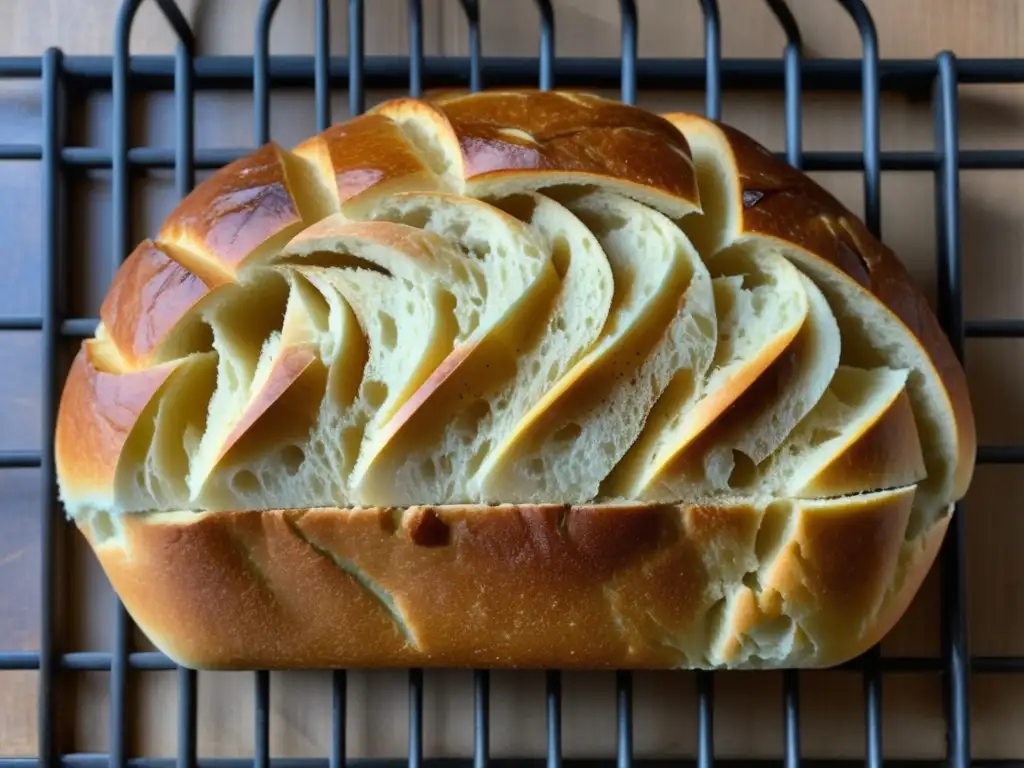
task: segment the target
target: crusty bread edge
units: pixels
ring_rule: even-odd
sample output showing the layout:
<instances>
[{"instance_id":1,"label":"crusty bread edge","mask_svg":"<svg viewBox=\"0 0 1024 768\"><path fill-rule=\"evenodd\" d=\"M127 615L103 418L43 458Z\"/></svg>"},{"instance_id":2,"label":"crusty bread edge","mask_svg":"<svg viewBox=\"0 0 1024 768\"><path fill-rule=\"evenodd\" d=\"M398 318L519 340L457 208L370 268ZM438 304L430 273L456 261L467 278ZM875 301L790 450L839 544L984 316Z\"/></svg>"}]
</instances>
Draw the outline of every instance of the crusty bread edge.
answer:
<instances>
[{"instance_id":1,"label":"crusty bread edge","mask_svg":"<svg viewBox=\"0 0 1024 768\"><path fill-rule=\"evenodd\" d=\"M762 215L754 223L744 220L739 223L742 234L752 234L805 254L812 261L857 285L884 308L916 344L943 389L957 442L957 461L951 472L951 500L959 500L966 495L975 470L977 447L977 430L966 373L931 305L898 256L866 227L862 220L812 177L773 157L769 150L747 134L730 125L689 113L667 112L660 115L677 127L693 148L697 134L716 136L715 141L728 151L727 159L734 177L746 183L753 176L785 176L799 179L797 190L807 208L788 207L777 216ZM841 261L827 249L809 249L793 235L794 229L809 226L811 211L818 215L825 211L844 217L854 229L864 251L859 257L864 262L853 267ZM786 188L775 179L773 189ZM858 270L866 270L866 274L858 275Z\"/></svg>"},{"instance_id":2,"label":"crusty bread edge","mask_svg":"<svg viewBox=\"0 0 1024 768\"><path fill-rule=\"evenodd\" d=\"M910 543L901 538L915 491L914 487L827 501L695 505L479 506L306 510L101 516L76 521L133 619L160 650L177 663L197 669L435 667L604 669L830 667L854 658L882 638L903 615L933 563L944 536L948 515Z\"/></svg>"}]
</instances>

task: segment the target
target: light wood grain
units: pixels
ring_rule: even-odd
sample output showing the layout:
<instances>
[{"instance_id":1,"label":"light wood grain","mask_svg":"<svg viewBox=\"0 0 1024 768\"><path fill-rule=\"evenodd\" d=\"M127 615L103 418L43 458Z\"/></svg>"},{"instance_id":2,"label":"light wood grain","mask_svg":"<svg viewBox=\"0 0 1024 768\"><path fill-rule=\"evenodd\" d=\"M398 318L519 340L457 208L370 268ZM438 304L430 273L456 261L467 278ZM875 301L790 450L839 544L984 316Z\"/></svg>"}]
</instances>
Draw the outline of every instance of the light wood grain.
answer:
<instances>
[{"instance_id":1,"label":"light wood grain","mask_svg":"<svg viewBox=\"0 0 1024 768\"><path fill-rule=\"evenodd\" d=\"M1024 470L1012 467L980 467L966 504L970 643L977 655L1024 655L1024 583L1018 563L1024 539ZM965 311L970 318L1024 317L1024 172L962 172L961 178ZM962 57L1024 56L1024 7L1012 0L875 0L870 1L884 58L930 57L947 48ZM34 649L39 643L39 473L19 470L0 472L0 649ZM8 0L6 23L0 26L0 52L36 55L52 44L72 53L110 53L117 0ZM0 315L37 313L40 253L39 170L30 162L0 169L0 218L7 248L0 266ZM716 675L716 748L722 757L780 756L782 749L781 675ZM968 368L982 443L1024 441L1024 341L974 341L968 345ZM865 742L861 676L847 672L815 672L801 675L803 750L807 757L860 757ZM634 746L640 756L692 755L697 751L695 676L685 673L646 673L635 676ZM403 671L349 673L347 739L351 756L403 756L407 747L407 676ZM929 173L885 173L881 184L883 237L896 249L929 295L935 295L934 181ZM271 685L271 752L276 756L326 756L330 743L331 678L319 673L274 673ZM884 753L890 757L942 757L945 748L940 679L936 675L908 674L885 677L883 713ZM94 314L105 289L111 221L108 173L81 175L73 184L73 313ZM249 673L202 673L199 677L199 753L203 757L252 756L254 679ZM0 334L0 449L32 449L39 444L39 348L34 334ZM493 674L491 747L494 757L543 756L545 747L543 674ZM79 538L71 534L66 565L71 574L60 608L67 611L62 650L109 650L113 597L94 560ZM567 756L612 756L615 749L614 675L576 673L564 679L563 739ZM1024 707L1024 681L1019 677L975 675L972 681L972 734L976 758L1024 758L1020 713ZM431 671L426 674L424 739L427 757L472 754L472 676L467 672ZM1024 146L1024 87L969 86L961 89L961 145L966 148ZM132 674L131 754L171 756L176 752L177 681L173 672ZM616 56L620 47L616 0L560 0L555 3L558 56ZM698 2L640 0L639 49L642 56L701 56L704 41ZM65 751L106 751L109 674L74 674L61 701ZM250 54L257 3L253 0L181 1L204 53ZM804 102L803 143L807 150L860 148L860 107L855 95L809 94ZM778 56L784 41L767 10L754 0L721 0L723 56ZM35 673L0 673L0 755L32 755L35 749ZM482 42L487 55L536 55L537 13L529 0L482 3ZM861 48L854 27L837 4L816 0L791 0L810 56L855 57ZM252 143L252 104L249 95L201 94L196 104L198 147L238 146ZM940 652L937 568L904 619L883 643L886 655L936 657ZM724 118L778 150L784 146L781 94L728 92L723 101ZM887 96L881 109L884 150L932 148L930 105ZM0 142L35 142L39 128L38 84L6 83L0 85ZM457 0L427 0L423 39L427 54L466 54L466 27ZM404 0L367 2L367 53L403 53L408 42ZM313 44L313 2L283 2L271 34L273 53L309 53ZM273 96L273 137L289 144L314 131L312 93L286 93ZM139 186L133 236L150 233L175 201L172 176L164 171ZM132 30L132 51L167 54L175 42L153 3L144 3ZM136 136L139 142L168 146L174 142L171 96L150 98ZM109 146L108 99L97 98L75 125L76 142ZM862 210L862 176L856 173L814 174L857 212ZM640 103L653 109L703 110L701 93L642 93ZM347 37L346 3L335 3L331 21L331 48L344 53ZM331 99L336 120L346 116L346 94L339 90ZM370 104L392 94L371 93ZM135 649L151 647L138 635Z\"/></svg>"}]
</instances>

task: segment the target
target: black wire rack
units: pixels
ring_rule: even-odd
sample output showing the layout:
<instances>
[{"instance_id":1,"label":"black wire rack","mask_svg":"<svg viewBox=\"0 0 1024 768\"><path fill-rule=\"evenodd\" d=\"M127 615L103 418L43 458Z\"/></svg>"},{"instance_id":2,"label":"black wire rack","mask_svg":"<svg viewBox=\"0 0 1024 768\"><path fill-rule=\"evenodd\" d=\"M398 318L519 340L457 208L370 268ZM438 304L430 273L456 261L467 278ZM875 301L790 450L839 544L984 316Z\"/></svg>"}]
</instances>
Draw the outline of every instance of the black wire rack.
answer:
<instances>
[{"instance_id":1,"label":"black wire rack","mask_svg":"<svg viewBox=\"0 0 1024 768\"><path fill-rule=\"evenodd\" d=\"M785 161L805 170L863 171L864 222L880 236L880 183L882 170L924 171L934 175L938 253L937 311L961 360L966 337L1024 338L1024 319L963 321L958 175L961 169L1024 169L1024 149L960 151L958 144L958 84L1024 83L1024 60L960 60L945 51L932 60L881 61L874 22L861 0L838 0L861 37L860 60L804 60L798 23L783 0L765 0L787 38L781 60L721 59L721 26L716 0L703 0L704 59L640 59L637 48L638 12L634 0L621 0L621 59L555 59L555 15L549 0L534 0L540 21L540 46L537 58L484 58L481 54L479 5L475 0L461 0L469 30L469 57L424 57L422 1L409 0L409 57L363 55L364 2L348 0L349 43L346 57L332 57L329 48L329 0L316 0L315 50L312 56L269 56L270 29L281 0L263 0L256 23L254 56L198 56L192 30L174 0L154 0L179 39L174 56L130 56L129 38L141 0L124 0L117 16L113 57L66 56L52 47L39 58L0 58L0 78L40 79L43 93L41 144L0 145L0 161L38 161L41 165L43 201L42 233L43 297L41 317L0 316L0 331L41 331L43 349L41 451L0 453L0 468L39 467L42 489L41 643L37 652L0 652L0 670L39 670L37 756L0 759L0 768L160 768L202 766L233 768L253 762L259 768L317 768L347 764L485 768L488 763L559 766L565 764L666 765L670 762L633 758L631 673L616 673L617 753L604 761L563 759L561 674L550 670L546 676L547 758L518 761L489 759L489 672L474 671L472 759L423 759L423 672L409 670L408 760L346 759L346 671L332 671L331 753L319 759L271 759L269 744L270 673L255 670L255 761L197 756L197 676L155 652L131 652L131 620L118 602L111 652L63 652L55 606L60 574L56 557L65 519L56 501L52 434L63 373L59 364L62 347L95 331L96 318L68 317L67 289L60 278L69 270L65 195L68 176L84 168L111 170L113 222L108 278L130 251L130 174L139 169L173 169L177 196L189 194L198 170L218 168L252 149L196 151L194 109L197 90L253 90L256 144L270 139L270 99L274 87L313 87L317 130L331 124L331 88L346 86L351 114L362 113L368 88L404 88L418 96L427 85L487 86L537 84L541 87L616 87L624 102L635 103L639 89L704 90L706 115L719 118L723 90L731 88L782 90L785 104ZM697 673L697 758L681 765L882 765L882 687L885 672L939 673L943 679L946 726L946 760L900 760L899 765L1024 765L1024 761L972 761L969 708L971 672L1024 673L1024 657L972 657L968 652L965 604L964 516L958 508L940 556L942 656L934 659L882 657L876 648L846 666L863 675L866 736L863 761L801 759L798 672L783 674L784 756L781 760L715 760L713 675ZM178 685L177 756L128 758L128 682L131 671L176 670ZM109 671L109 753L61 754L56 736L59 718L67 716L57 692L62 675L80 671ZM822 89L859 92L862 100L862 151L804 152L801 141L801 92ZM880 152L880 102L883 91L932 99L935 144L930 151ZM176 144L172 150L129 144L129 92L173 91L176 108ZM113 122L111 150L67 145L69 101L105 91L111 94ZM1024 446L980 446L979 463L1024 463Z\"/></svg>"}]
</instances>

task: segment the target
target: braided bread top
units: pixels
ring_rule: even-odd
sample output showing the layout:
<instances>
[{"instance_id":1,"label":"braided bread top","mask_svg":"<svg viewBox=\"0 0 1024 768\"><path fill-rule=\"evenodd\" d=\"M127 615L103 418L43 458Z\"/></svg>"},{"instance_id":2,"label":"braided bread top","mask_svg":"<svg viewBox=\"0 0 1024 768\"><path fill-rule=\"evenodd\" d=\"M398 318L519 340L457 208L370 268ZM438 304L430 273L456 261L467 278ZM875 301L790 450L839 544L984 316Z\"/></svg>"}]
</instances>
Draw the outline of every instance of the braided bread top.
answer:
<instances>
[{"instance_id":1,"label":"braided bread top","mask_svg":"<svg viewBox=\"0 0 1024 768\"><path fill-rule=\"evenodd\" d=\"M966 490L974 467L975 427L963 371L929 306L898 259L829 193L737 130L693 115L664 115L580 93L515 91L392 100L288 150L272 142L222 169L198 186L124 262L108 291L96 336L83 343L66 382L55 431L58 480L68 515L165 510L209 510L450 504L627 502L830 497L918 485L907 537L935 522Z\"/></svg>"}]
</instances>

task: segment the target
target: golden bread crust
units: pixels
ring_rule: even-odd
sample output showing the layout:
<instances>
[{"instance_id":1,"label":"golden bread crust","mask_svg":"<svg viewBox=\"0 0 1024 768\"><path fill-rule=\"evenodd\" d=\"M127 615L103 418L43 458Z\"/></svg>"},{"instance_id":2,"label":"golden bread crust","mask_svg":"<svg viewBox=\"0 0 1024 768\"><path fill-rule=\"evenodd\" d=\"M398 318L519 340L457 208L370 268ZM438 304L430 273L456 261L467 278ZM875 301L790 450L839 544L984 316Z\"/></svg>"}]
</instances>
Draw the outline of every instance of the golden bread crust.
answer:
<instances>
[{"instance_id":1,"label":"golden bread crust","mask_svg":"<svg viewBox=\"0 0 1024 768\"><path fill-rule=\"evenodd\" d=\"M61 497L132 616L162 651L187 666L213 668L460 666L559 668L761 668L830 666L848 660L879 640L903 614L937 555L953 508L973 474L976 433L963 370L924 297L896 257L828 192L736 130L690 115L658 115L588 94L523 91L392 100L289 149L270 142L202 182L124 262L107 293L96 338L86 340L70 368L57 416L54 450ZM742 452L757 441L797 463L824 443L840 451L796 488L744 487ZM886 389L825 403L822 436L787 444L834 381L836 362L860 370L884 367ZM501 504L471 482L489 457L499 462L537 448L509 480L541 488L505 500L527 500L564 486L567 495L536 506ZM685 433L688 468L631 448L664 445L656 425L638 437L600 416L610 402L640 431L661 419L669 441ZM783 270L747 273L719 252L759 238ZM786 308L817 294L835 342L797 346L819 331ZM872 320L850 308L885 313L888 342L909 365L867 352ZM731 177L727 201L695 159L710 146ZM655 471L667 503L641 502L636 480ZM737 486L684 496L691 473ZM593 466L609 483L573 498L574 482ZM555 200L536 231L529 214L538 194ZM558 364L610 349L593 368ZM820 285L839 280L844 308ZM711 474L699 448L720 462ZM712 386L719 364L731 378ZM751 423L768 425L746 443Z\"/></svg>"},{"instance_id":2,"label":"golden bread crust","mask_svg":"<svg viewBox=\"0 0 1024 768\"><path fill-rule=\"evenodd\" d=\"M370 112L340 125L333 126L296 147L294 152L316 166L323 178L331 180L332 192L338 205L358 203L364 193L372 192L374 197L391 192L405 190L438 190L446 188L444 182L418 152L400 126L385 115Z\"/></svg>"},{"instance_id":3,"label":"golden bread crust","mask_svg":"<svg viewBox=\"0 0 1024 768\"><path fill-rule=\"evenodd\" d=\"M440 108L452 125L465 159L465 176L470 182L488 174L514 170L567 171L599 175L652 187L683 197L696 198L696 184L686 139L661 117L609 101L577 94L526 93L517 95L490 94L445 100Z\"/></svg>"},{"instance_id":4,"label":"golden bread crust","mask_svg":"<svg viewBox=\"0 0 1024 768\"><path fill-rule=\"evenodd\" d=\"M131 433L143 412L173 373L185 361L179 360L154 367L126 373L110 373L98 368L94 361L95 341L87 340L73 360L59 405L55 433L55 464L66 494L91 496L98 495L109 503L113 503L113 489L118 462Z\"/></svg>"},{"instance_id":5,"label":"golden bread crust","mask_svg":"<svg viewBox=\"0 0 1024 768\"><path fill-rule=\"evenodd\" d=\"M180 328L180 322L194 322L198 320L192 310L215 289L229 281L215 271L204 279L181 264L151 240L144 240L129 256L115 275L101 307L100 319L123 359L133 368L143 368L166 357L160 355L161 348Z\"/></svg>"},{"instance_id":6,"label":"golden bread crust","mask_svg":"<svg viewBox=\"0 0 1024 768\"><path fill-rule=\"evenodd\" d=\"M612 101L582 93L522 91L450 95L432 100L433 105L442 113L458 143L467 192L483 197L500 194L512 184L517 190L542 188L568 183L607 186L649 204L670 216L682 216L697 210L699 196L690 151L685 137L660 116Z\"/></svg>"},{"instance_id":7,"label":"golden bread crust","mask_svg":"<svg viewBox=\"0 0 1024 768\"><path fill-rule=\"evenodd\" d=\"M214 271L220 271L226 276L234 276L255 253L272 241L296 234L302 224L302 217L291 188L281 149L276 143L270 142L252 153L230 163L202 182L171 212L161 227L158 243L178 248L175 254L191 254Z\"/></svg>"},{"instance_id":8,"label":"golden bread crust","mask_svg":"<svg viewBox=\"0 0 1024 768\"><path fill-rule=\"evenodd\" d=\"M225 513L129 515L118 521L116 538L102 539L86 521L79 523L128 611L160 649L180 663L199 668L328 667L343 659L348 666L477 666L518 668L817 667L842 663L866 649L904 608L933 561L941 535L931 530L923 547L900 540L913 497L913 488L836 501L722 505L419 507L407 509L322 509ZM897 576L903 587L893 595L887 590Z\"/></svg>"}]
</instances>

